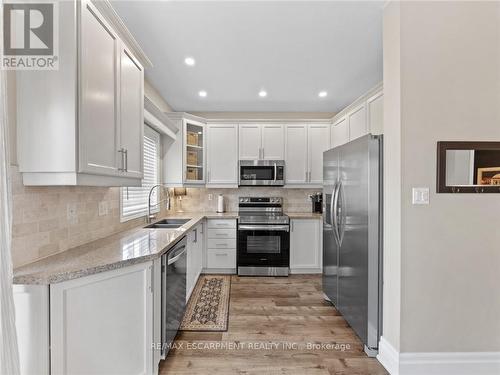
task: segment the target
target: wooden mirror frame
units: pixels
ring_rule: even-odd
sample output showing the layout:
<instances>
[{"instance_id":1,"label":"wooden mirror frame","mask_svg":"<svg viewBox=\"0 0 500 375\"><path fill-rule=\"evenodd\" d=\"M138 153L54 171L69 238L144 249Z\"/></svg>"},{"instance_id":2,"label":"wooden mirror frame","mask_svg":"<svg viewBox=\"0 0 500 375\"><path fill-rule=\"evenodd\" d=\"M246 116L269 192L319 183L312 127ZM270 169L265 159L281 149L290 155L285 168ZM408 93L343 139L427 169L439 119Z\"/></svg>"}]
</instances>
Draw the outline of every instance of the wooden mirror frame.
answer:
<instances>
[{"instance_id":1,"label":"wooden mirror frame","mask_svg":"<svg viewBox=\"0 0 500 375\"><path fill-rule=\"evenodd\" d=\"M489 185L473 186L446 186L446 150L500 150L500 142L473 142L451 141L441 141L437 143L437 193L500 193L500 186Z\"/></svg>"}]
</instances>

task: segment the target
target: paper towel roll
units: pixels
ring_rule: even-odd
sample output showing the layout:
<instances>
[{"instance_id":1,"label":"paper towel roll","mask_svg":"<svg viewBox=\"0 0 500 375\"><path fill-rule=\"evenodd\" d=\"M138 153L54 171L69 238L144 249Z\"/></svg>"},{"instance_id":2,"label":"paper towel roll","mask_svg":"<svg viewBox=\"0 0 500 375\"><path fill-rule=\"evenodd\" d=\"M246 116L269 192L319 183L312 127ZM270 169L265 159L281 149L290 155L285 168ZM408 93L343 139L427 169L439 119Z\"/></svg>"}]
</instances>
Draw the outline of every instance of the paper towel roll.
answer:
<instances>
[{"instance_id":1,"label":"paper towel roll","mask_svg":"<svg viewBox=\"0 0 500 375\"><path fill-rule=\"evenodd\" d=\"M220 213L224 212L224 198L222 194L220 194L218 195L217 204L217 212Z\"/></svg>"}]
</instances>

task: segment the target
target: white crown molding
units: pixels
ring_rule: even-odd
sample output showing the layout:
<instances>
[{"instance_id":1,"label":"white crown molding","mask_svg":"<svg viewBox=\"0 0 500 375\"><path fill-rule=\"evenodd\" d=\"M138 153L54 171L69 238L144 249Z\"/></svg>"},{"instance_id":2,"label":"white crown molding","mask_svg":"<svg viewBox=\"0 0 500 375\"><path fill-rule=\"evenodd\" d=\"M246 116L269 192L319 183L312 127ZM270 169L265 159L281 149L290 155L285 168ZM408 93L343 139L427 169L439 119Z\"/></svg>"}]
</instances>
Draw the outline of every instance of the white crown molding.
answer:
<instances>
[{"instance_id":1,"label":"white crown molding","mask_svg":"<svg viewBox=\"0 0 500 375\"><path fill-rule=\"evenodd\" d=\"M336 121L344 116L349 112L360 105L371 97L379 91L383 91L383 82L380 82L365 93L359 97L350 104L338 112L331 118L332 122L336 122Z\"/></svg>"},{"instance_id":2,"label":"white crown molding","mask_svg":"<svg viewBox=\"0 0 500 375\"><path fill-rule=\"evenodd\" d=\"M386 340L382 337L379 343L379 353L377 357L379 361L387 370L392 375L496 375L500 374L500 352L440 352L418 353L400 353Z\"/></svg>"},{"instance_id":3,"label":"white crown molding","mask_svg":"<svg viewBox=\"0 0 500 375\"><path fill-rule=\"evenodd\" d=\"M142 49L139 44L130 32L120 17L116 12L108 0L92 0L93 4L110 24L111 24L113 28L119 35L122 40L132 52L134 55L140 62L144 68L151 68L153 65L151 61Z\"/></svg>"},{"instance_id":4,"label":"white crown molding","mask_svg":"<svg viewBox=\"0 0 500 375\"><path fill-rule=\"evenodd\" d=\"M293 123L311 123L331 124L331 118L319 119L282 119L276 118L272 119L260 118L254 118L250 119L246 118L221 118L223 119L212 118L208 119L185 112L169 112L164 114L172 121L184 119L188 119L193 121L197 121L203 123L218 123L216 124L225 123L239 123L237 124L246 123L278 123L282 124Z\"/></svg>"}]
</instances>

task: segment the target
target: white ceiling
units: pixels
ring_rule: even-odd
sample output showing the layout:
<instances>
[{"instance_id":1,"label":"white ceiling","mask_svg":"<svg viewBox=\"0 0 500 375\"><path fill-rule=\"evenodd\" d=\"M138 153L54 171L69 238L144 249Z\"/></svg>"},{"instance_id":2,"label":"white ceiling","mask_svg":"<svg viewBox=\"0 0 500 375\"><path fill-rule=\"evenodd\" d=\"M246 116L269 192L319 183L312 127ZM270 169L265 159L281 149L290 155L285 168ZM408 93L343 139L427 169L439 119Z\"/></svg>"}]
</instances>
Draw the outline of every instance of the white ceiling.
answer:
<instances>
[{"instance_id":1,"label":"white ceiling","mask_svg":"<svg viewBox=\"0 0 500 375\"><path fill-rule=\"evenodd\" d=\"M146 71L146 77L176 111L253 111L336 112L382 80L382 1L357 2L295 1L210 1L206 2L176 1L111 1L114 7L152 62L154 67ZM195 57L196 65L192 68L183 63L186 56ZM257 93L264 88L268 93L267 98L260 98ZM327 90L327 98L318 98L318 91ZM200 89L208 92L206 99L198 96Z\"/></svg>"}]
</instances>

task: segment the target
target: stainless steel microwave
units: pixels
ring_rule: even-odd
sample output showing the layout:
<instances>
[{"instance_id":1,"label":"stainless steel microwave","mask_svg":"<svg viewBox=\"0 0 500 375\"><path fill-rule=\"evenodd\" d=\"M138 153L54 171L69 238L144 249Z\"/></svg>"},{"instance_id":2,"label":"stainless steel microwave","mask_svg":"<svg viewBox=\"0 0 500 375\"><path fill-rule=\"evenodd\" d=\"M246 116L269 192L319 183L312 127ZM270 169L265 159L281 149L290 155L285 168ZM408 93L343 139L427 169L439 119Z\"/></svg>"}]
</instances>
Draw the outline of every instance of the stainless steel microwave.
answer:
<instances>
[{"instance_id":1,"label":"stainless steel microwave","mask_svg":"<svg viewBox=\"0 0 500 375\"><path fill-rule=\"evenodd\" d=\"M264 186L268 185L277 186L283 186L285 182L285 160L240 160L239 165L239 186Z\"/></svg>"}]
</instances>

